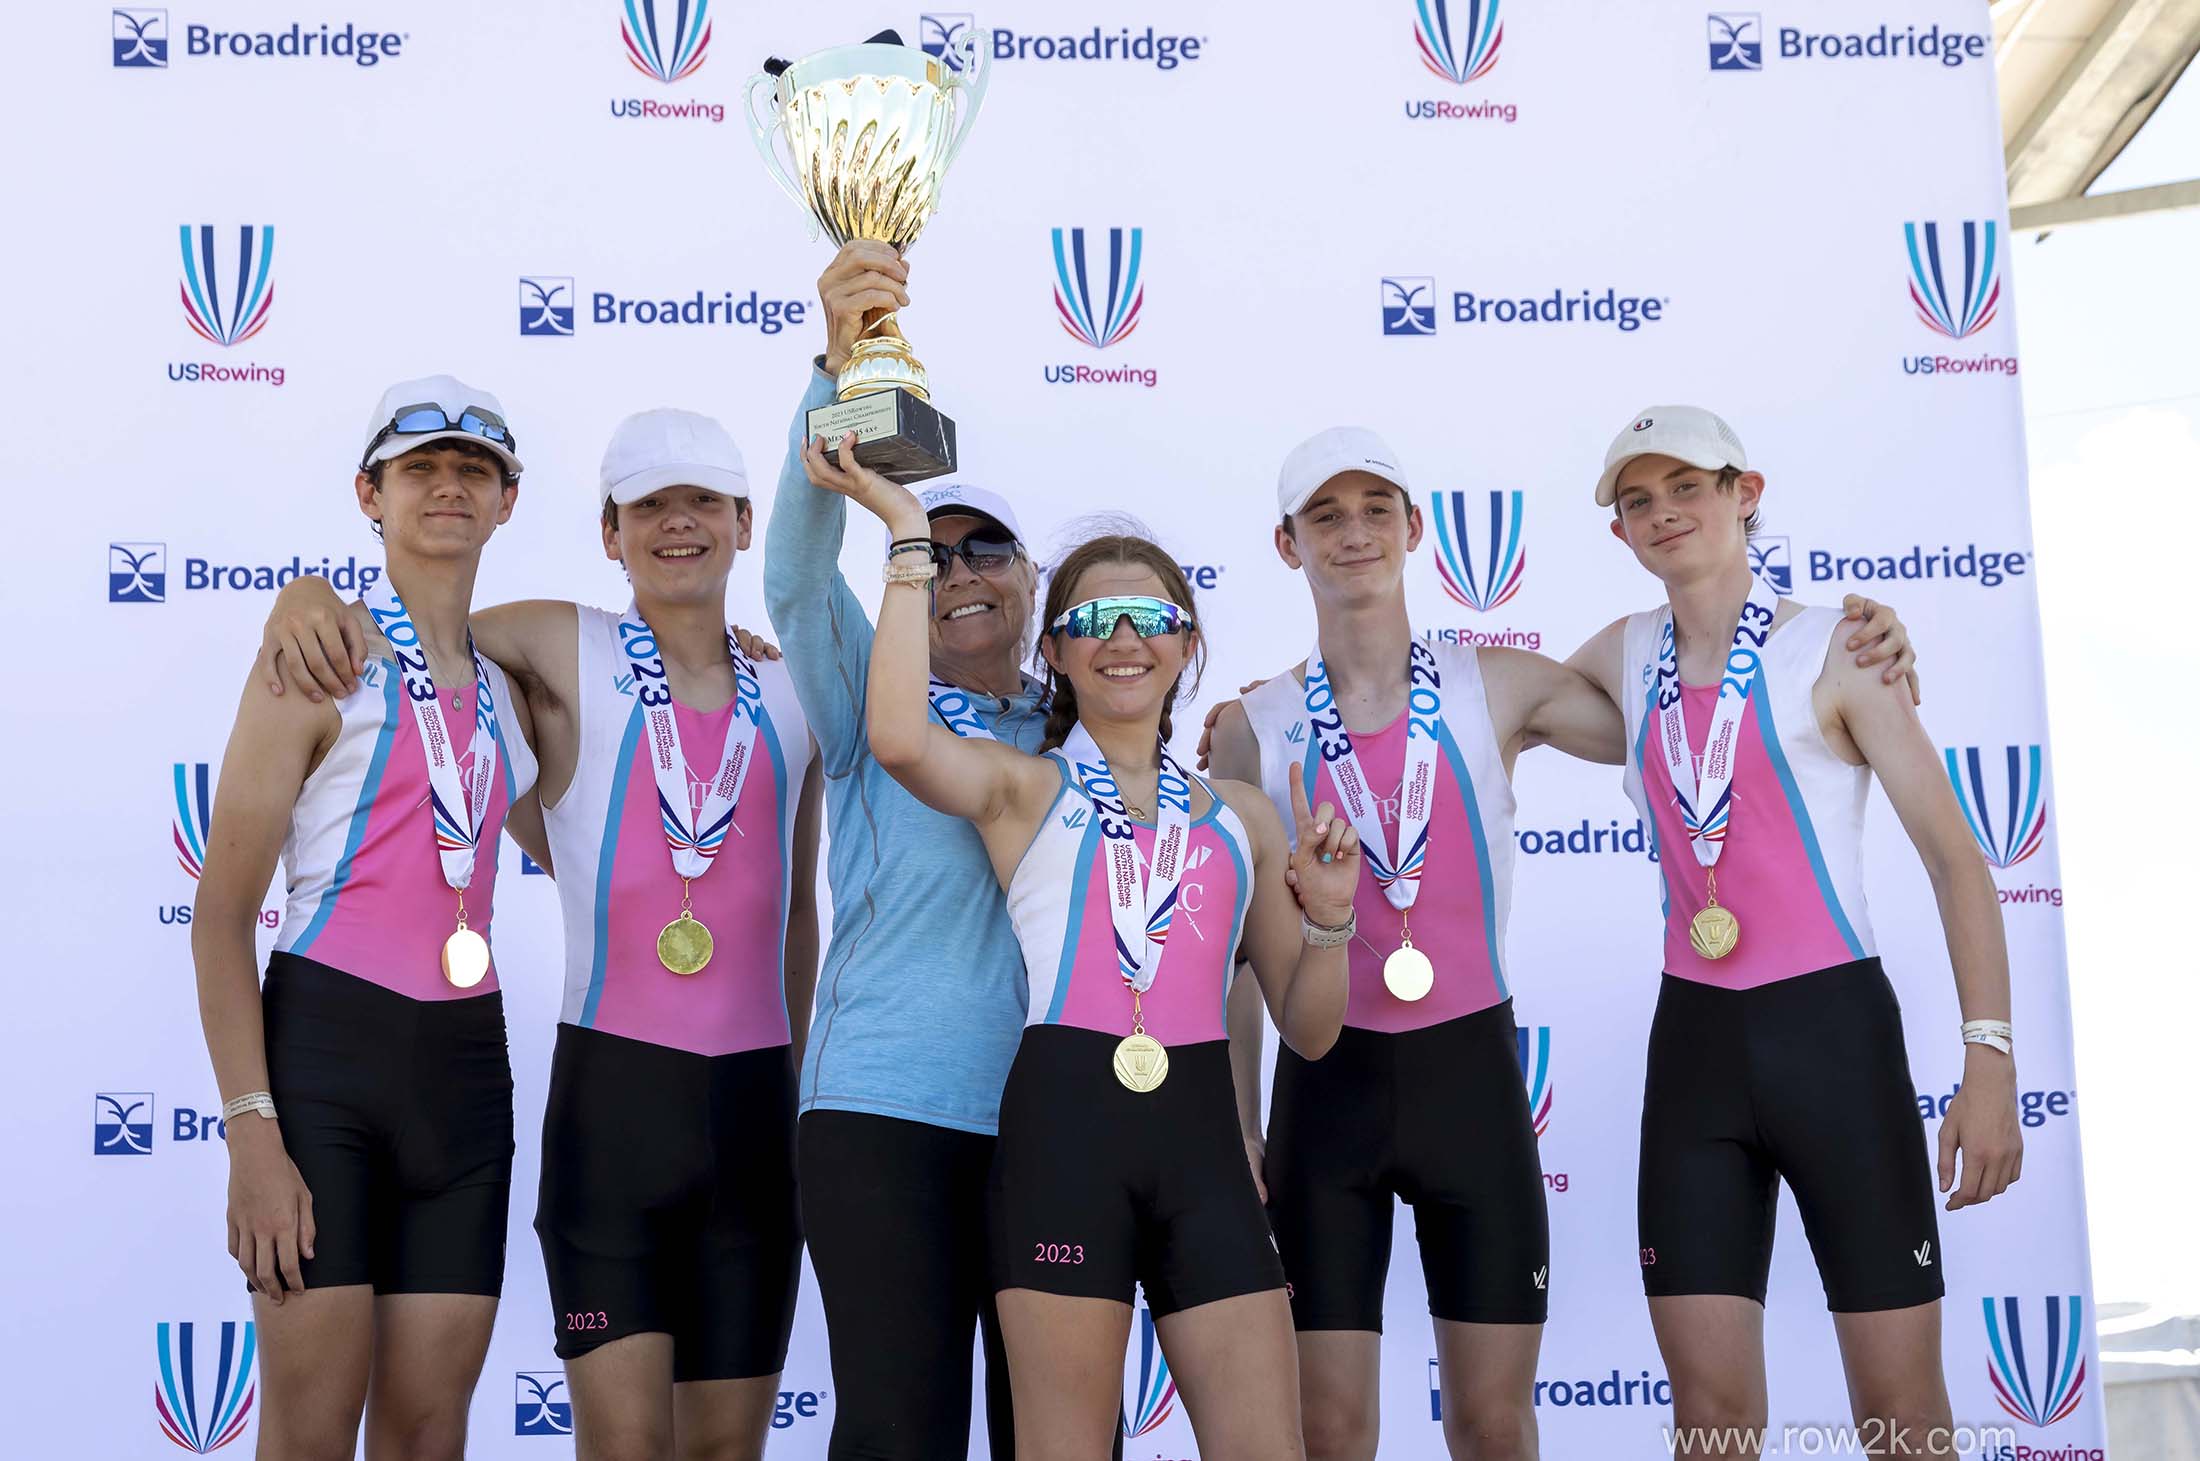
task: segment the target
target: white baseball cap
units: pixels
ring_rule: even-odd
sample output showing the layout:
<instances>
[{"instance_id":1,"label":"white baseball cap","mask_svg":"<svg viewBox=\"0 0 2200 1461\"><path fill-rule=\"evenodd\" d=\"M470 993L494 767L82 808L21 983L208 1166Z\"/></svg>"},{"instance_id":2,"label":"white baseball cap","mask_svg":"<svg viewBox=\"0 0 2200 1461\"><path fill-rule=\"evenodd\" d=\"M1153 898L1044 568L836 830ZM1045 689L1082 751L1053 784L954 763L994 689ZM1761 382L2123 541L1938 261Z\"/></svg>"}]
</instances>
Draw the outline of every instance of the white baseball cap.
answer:
<instances>
[{"instance_id":1,"label":"white baseball cap","mask_svg":"<svg viewBox=\"0 0 2200 1461\"><path fill-rule=\"evenodd\" d=\"M1639 413L1631 425L1619 432L1606 452L1604 471L1597 484L1596 501L1600 507L1611 507L1616 500L1616 483L1621 471L1630 460L1641 455L1667 455L1707 471L1729 467L1747 470L1746 454L1738 436L1724 420L1709 410L1691 406L1652 406Z\"/></svg>"},{"instance_id":2,"label":"white baseball cap","mask_svg":"<svg viewBox=\"0 0 2200 1461\"><path fill-rule=\"evenodd\" d=\"M991 519L1005 529L1020 543L1024 542L1024 535L1013 509L1001 495L981 486L962 482L952 482L920 489L918 496L929 520L945 515L970 515Z\"/></svg>"},{"instance_id":3,"label":"white baseball cap","mask_svg":"<svg viewBox=\"0 0 2200 1461\"><path fill-rule=\"evenodd\" d=\"M507 416L497 398L446 374L397 382L383 392L368 424L361 470L440 440L467 440L495 452L515 478L523 469L515 454ZM456 424L468 409L495 417L505 428L505 440L497 441L454 424L424 431L390 431L399 414L414 406L438 406L449 421Z\"/></svg>"},{"instance_id":4,"label":"white baseball cap","mask_svg":"<svg viewBox=\"0 0 2200 1461\"><path fill-rule=\"evenodd\" d=\"M1279 474L1277 494L1281 514L1286 517L1300 510L1327 481L1346 471L1365 471L1389 481L1410 497L1410 490L1396 453L1372 430L1354 426L1339 426L1320 431L1294 447L1284 460Z\"/></svg>"},{"instance_id":5,"label":"white baseball cap","mask_svg":"<svg viewBox=\"0 0 2200 1461\"><path fill-rule=\"evenodd\" d=\"M614 429L600 466L600 501L626 506L662 488L683 485L701 487L739 500L750 495L742 454L728 432L710 416L675 408L655 408L630 415Z\"/></svg>"}]
</instances>

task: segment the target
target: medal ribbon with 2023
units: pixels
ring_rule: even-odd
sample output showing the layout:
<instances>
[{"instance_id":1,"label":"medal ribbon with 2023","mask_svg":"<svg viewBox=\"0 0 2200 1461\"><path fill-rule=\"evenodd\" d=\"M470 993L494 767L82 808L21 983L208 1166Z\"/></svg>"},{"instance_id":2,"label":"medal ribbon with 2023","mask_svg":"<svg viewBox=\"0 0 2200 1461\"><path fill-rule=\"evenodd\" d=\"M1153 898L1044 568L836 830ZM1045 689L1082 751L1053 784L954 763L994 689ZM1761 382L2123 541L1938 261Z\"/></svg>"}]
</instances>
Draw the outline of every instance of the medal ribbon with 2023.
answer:
<instances>
[{"instance_id":1,"label":"medal ribbon with 2023","mask_svg":"<svg viewBox=\"0 0 2200 1461\"><path fill-rule=\"evenodd\" d=\"M1433 988L1434 970L1430 958L1413 944L1408 915L1417 898L1427 852L1442 713L1441 677L1432 651L1416 639L1409 648L1408 733L1395 853L1380 818L1379 807L1336 704L1318 643L1308 657L1304 694L1306 713L1346 815L1359 836L1362 854L1386 900L1401 914L1401 946L1386 957L1383 972L1386 988L1402 1001L1418 1001Z\"/></svg>"},{"instance_id":2,"label":"medal ribbon with 2023","mask_svg":"<svg viewBox=\"0 0 2200 1461\"><path fill-rule=\"evenodd\" d=\"M1735 753L1741 720L1762 668L1762 650L1778 613L1778 595L1760 575L1751 573L1747 600L1742 608L1725 663L1704 751L1700 778L1692 760L1685 721L1676 636L1670 608L1661 616L1656 685L1659 742L1685 829L1698 862L1706 871L1706 905L1690 919L1690 942L1697 953L1707 959L1724 958L1738 944L1739 924L1733 913L1717 902L1715 868L1723 850L1731 816Z\"/></svg>"},{"instance_id":3,"label":"medal ribbon with 2023","mask_svg":"<svg viewBox=\"0 0 2200 1461\"><path fill-rule=\"evenodd\" d=\"M443 946L441 961L445 979L457 989L479 985L490 969L490 952L485 938L468 927L464 897L474 869L478 842L486 816L498 763L497 717L486 667L468 635L468 653L474 667L476 708L468 752L474 765L470 777L462 781L457 754L450 739L425 651L409 615L386 572L362 594L364 604L395 655L427 763L435 837L444 880L458 895L456 927Z\"/></svg>"},{"instance_id":4,"label":"medal ribbon with 2023","mask_svg":"<svg viewBox=\"0 0 2200 1461\"><path fill-rule=\"evenodd\" d=\"M692 808L687 762L681 744L662 654L637 605L630 603L618 626L621 647L635 678L635 692L644 709L662 824L676 873L682 878L682 910L657 936L657 954L666 968L679 976L700 973L709 963L715 946L709 928L692 914L691 884L709 870L723 847L751 763L754 742L763 714L762 690L755 666L741 651L730 628L725 635L735 674L736 694L721 762L698 811Z\"/></svg>"},{"instance_id":5,"label":"medal ribbon with 2023","mask_svg":"<svg viewBox=\"0 0 2200 1461\"><path fill-rule=\"evenodd\" d=\"M1114 1051L1113 1068L1118 1081L1133 1092L1150 1092L1163 1083L1169 1070L1165 1046L1144 1032L1141 995L1153 985L1176 908L1190 826L1191 782L1163 745L1159 747L1154 844L1148 876L1140 878L1134 828L1125 801L1103 754L1081 723L1072 728L1062 747L1081 791L1092 804L1096 822L1106 848L1112 917L1120 973L1133 994L1133 1030Z\"/></svg>"}]
</instances>

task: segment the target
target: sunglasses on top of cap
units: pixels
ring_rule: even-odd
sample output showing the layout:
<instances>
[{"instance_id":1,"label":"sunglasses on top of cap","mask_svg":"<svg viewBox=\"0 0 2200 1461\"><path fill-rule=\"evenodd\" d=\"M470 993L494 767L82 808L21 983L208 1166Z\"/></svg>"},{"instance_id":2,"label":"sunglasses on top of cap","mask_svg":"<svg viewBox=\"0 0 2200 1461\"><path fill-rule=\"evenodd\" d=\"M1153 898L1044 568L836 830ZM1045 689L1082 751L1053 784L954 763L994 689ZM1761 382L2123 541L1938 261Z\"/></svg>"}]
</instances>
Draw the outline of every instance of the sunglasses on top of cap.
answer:
<instances>
[{"instance_id":1,"label":"sunglasses on top of cap","mask_svg":"<svg viewBox=\"0 0 2200 1461\"><path fill-rule=\"evenodd\" d=\"M1140 639L1180 633L1196 627L1191 615L1181 606L1167 600L1145 596L1110 596L1087 601L1067 608L1049 625L1051 633L1065 633L1071 639L1086 638L1101 640L1111 638L1122 622L1128 621Z\"/></svg>"},{"instance_id":2,"label":"sunglasses on top of cap","mask_svg":"<svg viewBox=\"0 0 2200 1461\"><path fill-rule=\"evenodd\" d=\"M1014 562L1018 547L1016 539L1004 528L981 526L974 529L959 542L951 545L935 541L930 544L929 552L938 575L944 580L958 557L979 575L989 577L1001 575Z\"/></svg>"},{"instance_id":3,"label":"sunglasses on top of cap","mask_svg":"<svg viewBox=\"0 0 2200 1461\"><path fill-rule=\"evenodd\" d=\"M439 403L428 402L400 408L372 439L362 457L361 471L370 470L376 450L391 437L397 435L416 435L456 429L498 444L509 450L516 450L516 439L504 421L494 413L477 407L466 407L454 420Z\"/></svg>"}]
</instances>

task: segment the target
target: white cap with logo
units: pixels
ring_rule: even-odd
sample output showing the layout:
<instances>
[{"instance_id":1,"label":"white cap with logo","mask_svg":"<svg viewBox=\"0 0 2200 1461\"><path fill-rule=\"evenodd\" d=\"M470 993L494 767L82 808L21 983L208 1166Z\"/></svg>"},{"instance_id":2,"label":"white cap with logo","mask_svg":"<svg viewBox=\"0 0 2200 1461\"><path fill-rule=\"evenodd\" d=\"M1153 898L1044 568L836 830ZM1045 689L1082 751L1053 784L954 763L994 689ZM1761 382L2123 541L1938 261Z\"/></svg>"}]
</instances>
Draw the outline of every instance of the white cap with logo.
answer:
<instances>
[{"instance_id":1,"label":"white cap with logo","mask_svg":"<svg viewBox=\"0 0 2200 1461\"><path fill-rule=\"evenodd\" d=\"M1024 542L1024 536L1015 513L1005 498L987 488L963 482L951 482L921 489L917 495L929 519L950 515L969 515L991 519L1007 530L1019 543Z\"/></svg>"},{"instance_id":2,"label":"white cap with logo","mask_svg":"<svg viewBox=\"0 0 2200 1461\"><path fill-rule=\"evenodd\" d=\"M523 469L513 450L508 419L498 398L446 374L397 382L382 393L368 424L361 470L441 440L461 440L476 443L495 453L515 478ZM429 430L410 432L389 430L400 413L417 406L438 406L450 424ZM468 410L487 414L504 426L506 440L498 441L456 425Z\"/></svg>"},{"instance_id":3,"label":"white cap with logo","mask_svg":"<svg viewBox=\"0 0 2200 1461\"><path fill-rule=\"evenodd\" d=\"M696 486L734 498L747 498L750 492L742 455L728 432L713 417L676 408L657 408L630 415L614 431L601 463L599 487L601 501L626 506L655 491L674 486Z\"/></svg>"},{"instance_id":4,"label":"white cap with logo","mask_svg":"<svg viewBox=\"0 0 2200 1461\"><path fill-rule=\"evenodd\" d=\"M1281 514L1287 517L1299 511L1327 481L1347 471L1365 471L1390 482L1410 498L1410 490L1396 453L1374 431L1353 425L1324 429L1299 444L1286 456L1279 474L1277 494Z\"/></svg>"},{"instance_id":5,"label":"white cap with logo","mask_svg":"<svg viewBox=\"0 0 2200 1461\"><path fill-rule=\"evenodd\" d=\"M1618 476L1629 461L1641 455L1665 455L1709 471L1730 467L1747 470L1747 457L1739 437L1723 419L1707 409L1689 406L1652 406L1639 413L1632 424L1616 436L1606 452L1604 471L1597 484L1596 501L1600 507L1611 507L1616 501Z\"/></svg>"}]
</instances>

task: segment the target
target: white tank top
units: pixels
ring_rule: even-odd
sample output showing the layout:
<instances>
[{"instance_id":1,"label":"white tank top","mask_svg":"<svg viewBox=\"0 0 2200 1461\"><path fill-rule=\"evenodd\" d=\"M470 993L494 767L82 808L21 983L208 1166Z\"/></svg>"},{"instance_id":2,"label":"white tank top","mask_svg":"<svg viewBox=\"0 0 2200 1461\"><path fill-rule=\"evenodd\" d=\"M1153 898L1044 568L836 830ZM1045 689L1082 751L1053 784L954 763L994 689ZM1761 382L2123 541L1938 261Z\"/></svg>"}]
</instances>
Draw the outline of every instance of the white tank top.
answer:
<instances>
[{"instance_id":1,"label":"white tank top","mask_svg":"<svg viewBox=\"0 0 2200 1461\"><path fill-rule=\"evenodd\" d=\"M1515 799L1491 719L1477 650L1471 646L1430 644L1442 682L1443 728L1423 880L1410 917L1415 943L1436 965L1436 982L1428 996L1409 1003L1390 993L1382 980L1382 961L1400 945L1401 919L1370 874L1363 875L1354 899L1358 932L1350 947L1347 1025L1385 1032L1422 1028L1498 1004L1510 996L1504 948L1513 877ZM1296 837L1289 776L1305 777L1310 809L1325 799L1342 804L1306 718L1302 682L1288 671L1262 684L1241 701L1260 750L1262 788L1277 808L1288 835ZM1375 791L1386 835L1396 842L1398 788L1404 776L1406 724L1404 713L1389 728L1351 738L1364 774Z\"/></svg>"},{"instance_id":2,"label":"white tank top","mask_svg":"<svg viewBox=\"0 0 2200 1461\"><path fill-rule=\"evenodd\" d=\"M1065 759L1051 755L1063 783L1015 871L1005 899L1031 982L1026 1026L1059 1023L1123 1036L1132 1032L1132 998L1119 970L1110 902L1108 859L1091 804L1075 784ZM1214 796L1210 808L1190 824L1178 889L1178 904L1153 984L1141 998L1146 1031L1167 1046L1226 1039L1225 999L1253 886L1253 846L1240 820L1221 798ZM1155 829L1150 823L1136 822L1133 831L1141 877L1149 875Z\"/></svg>"},{"instance_id":3,"label":"white tank top","mask_svg":"<svg viewBox=\"0 0 2200 1461\"><path fill-rule=\"evenodd\" d=\"M1688 938L1688 922L1706 903L1706 874L1688 843L1663 755L1647 755L1647 738L1653 719L1657 655L1665 609L1635 614L1626 623L1622 661L1634 690L1623 705L1629 742L1624 787L1654 836L1665 889L1665 972L1731 989L1752 987L1870 957L1876 952L1863 890L1862 832L1871 772L1839 758L1823 738L1812 694L1842 620L1837 609L1808 606L1774 629L1761 652L1762 666L1737 733L1730 822L1717 870L1718 901L1738 919L1741 935L1732 953L1713 961L1696 954ZM1693 756L1700 760L1718 687L1684 687L1683 711Z\"/></svg>"},{"instance_id":4,"label":"white tank top","mask_svg":"<svg viewBox=\"0 0 2200 1461\"><path fill-rule=\"evenodd\" d=\"M795 811L809 762L810 737L788 673L780 661L757 662L764 709L732 827L714 864L690 889L694 913L713 933L713 959L695 976L674 975L656 957L655 933L680 913L681 884L664 837L643 714L614 613L578 605L578 757L572 782L545 818L563 916L566 962L563 1022L708 1056L789 1043L784 957ZM692 811L720 764L732 705L707 715L673 704L688 768Z\"/></svg>"}]
</instances>

